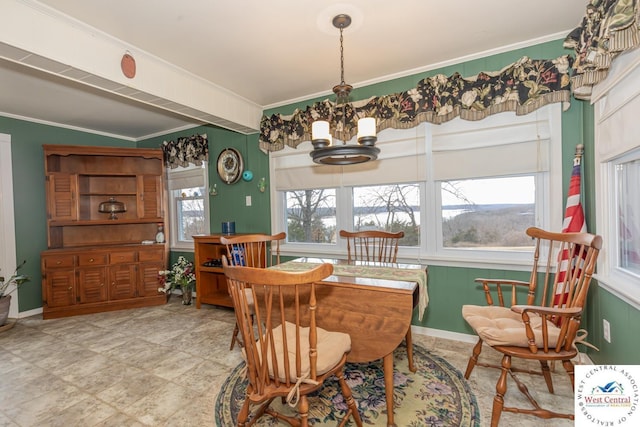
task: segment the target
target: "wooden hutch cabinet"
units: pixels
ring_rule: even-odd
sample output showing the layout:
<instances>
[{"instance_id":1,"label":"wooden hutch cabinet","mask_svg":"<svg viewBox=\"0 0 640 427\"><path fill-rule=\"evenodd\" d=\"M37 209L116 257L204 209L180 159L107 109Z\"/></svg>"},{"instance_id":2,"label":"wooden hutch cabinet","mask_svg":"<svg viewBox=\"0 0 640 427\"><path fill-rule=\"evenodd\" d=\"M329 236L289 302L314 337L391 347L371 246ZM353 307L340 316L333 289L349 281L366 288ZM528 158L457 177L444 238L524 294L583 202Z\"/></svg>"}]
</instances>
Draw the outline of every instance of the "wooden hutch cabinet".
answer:
<instances>
[{"instance_id":1,"label":"wooden hutch cabinet","mask_svg":"<svg viewBox=\"0 0 640 427\"><path fill-rule=\"evenodd\" d=\"M48 145L44 145L47 209L47 235L48 249L41 253L43 312L44 319L143 306L165 304L166 295L158 292L158 271L166 269L167 247L165 243L156 243L155 238L159 226L164 226L164 168L162 151L157 149ZM107 213L99 211L101 204L111 201L123 203L126 210L122 212Z\"/></svg>"}]
</instances>

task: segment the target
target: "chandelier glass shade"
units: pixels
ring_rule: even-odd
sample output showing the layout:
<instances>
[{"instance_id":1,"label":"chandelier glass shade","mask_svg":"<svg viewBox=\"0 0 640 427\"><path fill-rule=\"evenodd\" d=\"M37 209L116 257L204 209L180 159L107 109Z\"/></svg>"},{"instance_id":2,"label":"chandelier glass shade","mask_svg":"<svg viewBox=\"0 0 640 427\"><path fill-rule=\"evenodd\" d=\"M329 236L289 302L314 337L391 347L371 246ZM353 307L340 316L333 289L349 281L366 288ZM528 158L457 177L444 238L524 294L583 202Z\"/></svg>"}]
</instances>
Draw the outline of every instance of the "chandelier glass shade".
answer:
<instances>
[{"instance_id":1,"label":"chandelier glass shade","mask_svg":"<svg viewBox=\"0 0 640 427\"><path fill-rule=\"evenodd\" d=\"M347 144L346 140L339 144L334 143L330 129L345 128L345 123L331 123L326 120L318 120L312 123L312 141L313 149L310 155L315 163L333 165L348 165L362 163L377 159L380 149L374 146L377 139L376 132L376 119L372 117L367 117L358 119L357 144ZM350 15L340 14L333 18L333 25L340 30L340 51L341 83L332 88L336 96L336 106L342 109L342 119L346 122L347 112L347 107L350 101L350 93L353 87L345 82L344 78L343 29L349 26L351 22Z\"/></svg>"}]
</instances>

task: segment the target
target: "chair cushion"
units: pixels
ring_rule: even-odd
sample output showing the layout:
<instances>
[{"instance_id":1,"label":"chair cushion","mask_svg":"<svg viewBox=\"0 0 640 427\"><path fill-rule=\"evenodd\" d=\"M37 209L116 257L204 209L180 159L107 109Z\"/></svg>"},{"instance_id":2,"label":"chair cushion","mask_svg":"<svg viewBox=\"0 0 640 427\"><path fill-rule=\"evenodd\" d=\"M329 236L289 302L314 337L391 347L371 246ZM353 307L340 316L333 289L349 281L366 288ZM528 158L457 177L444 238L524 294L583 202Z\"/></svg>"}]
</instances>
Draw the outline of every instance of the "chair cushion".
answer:
<instances>
[{"instance_id":1,"label":"chair cushion","mask_svg":"<svg viewBox=\"0 0 640 427\"><path fill-rule=\"evenodd\" d=\"M251 289L252 288L245 288L244 291L247 304L252 311L254 307L254 302L253 293Z\"/></svg>"},{"instance_id":2,"label":"chair cushion","mask_svg":"<svg viewBox=\"0 0 640 427\"><path fill-rule=\"evenodd\" d=\"M351 342L349 334L338 332L331 332L317 327L317 356L316 369L317 375L321 375L333 368L339 363L345 353L349 352L351 348ZM295 360L296 338L295 324L289 322L285 322L286 327L287 345L290 369L290 380L296 382ZM301 371L303 375L310 372L309 348L309 327L300 328L301 348ZM283 348L282 326L281 325L273 329L274 345L278 354L278 376L281 381L285 381L284 358L282 354ZM271 359L269 356L269 370L271 377L275 377Z\"/></svg>"},{"instance_id":3,"label":"chair cushion","mask_svg":"<svg viewBox=\"0 0 640 427\"><path fill-rule=\"evenodd\" d=\"M497 306L486 306L464 305L462 309L462 316L482 340L491 346L511 346L528 347L528 342L523 321L521 315L510 310L509 308ZM542 328L542 317L535 315L530 315L530 322L536 338L536 346L543 349ZM548 346L555 347L559 334L560 330L556 325L551 322L547 322L548 332Z\"/></svg>"}]
</instances>

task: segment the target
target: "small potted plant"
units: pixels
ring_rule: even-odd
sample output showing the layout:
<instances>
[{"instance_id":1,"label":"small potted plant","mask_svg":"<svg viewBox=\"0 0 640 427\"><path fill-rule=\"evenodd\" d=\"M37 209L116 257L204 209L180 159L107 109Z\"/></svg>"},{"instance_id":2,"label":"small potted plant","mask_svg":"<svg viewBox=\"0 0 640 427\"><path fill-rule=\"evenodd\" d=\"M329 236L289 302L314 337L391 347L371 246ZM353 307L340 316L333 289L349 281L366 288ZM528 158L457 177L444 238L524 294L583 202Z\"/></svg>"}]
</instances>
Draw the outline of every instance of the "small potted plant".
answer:
<instances>
[{"instance_id":1,"label":"small potted plant","mask_svg":"<svg viewBox=\"0 0 640 427\"><path fill-rule=\"evenodd\" d=\"M179 256L177 261L172 266L170 270L159 271L159 282L161 286L158 289L159 292L163 292L168 294L175 289L180 288L182 292L182 304L187 305L191 304L193 288L195 283L195 273L193 263L182 256Z\"/></svg>"},{"instance_id":2,"label":"small potted plant","mask_svg":"<svg viewBox=\"0 0 640 427\"><path fill-rule=\"evenodd\" d=\"M16 290L24 283L30 280L28 276L18 273L19 269L23 267L27 260L24 260L21 264L17 266L12 276L5 280L6 279L0 275L0 328L7 323L11 300L11 294ZM10 291L9 288L11 285L15 285Z\"/></svg>"}]
</instances>

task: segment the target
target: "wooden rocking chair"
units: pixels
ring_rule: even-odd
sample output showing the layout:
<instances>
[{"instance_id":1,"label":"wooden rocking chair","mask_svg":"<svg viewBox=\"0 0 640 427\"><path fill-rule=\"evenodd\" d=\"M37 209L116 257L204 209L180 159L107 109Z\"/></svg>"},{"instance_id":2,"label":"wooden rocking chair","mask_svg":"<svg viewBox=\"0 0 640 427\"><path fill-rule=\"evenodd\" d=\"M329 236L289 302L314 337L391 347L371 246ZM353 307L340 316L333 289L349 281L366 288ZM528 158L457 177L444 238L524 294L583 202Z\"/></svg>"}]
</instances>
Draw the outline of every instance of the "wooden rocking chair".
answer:
<instances>
[{"instance_id":1,"label":"wooden rocking chair","mask_svg":"<svg viewBox=\"0 0 640 427\"><path fill-rule=\"evenodd\" d=\"M544 418L561 418L574 419L574 415L558 413L542 408L530 394L525 384L514 373L521 372L543 375L550 394L554 391L548 362L561 361L574 387L574 366L572 360L578 353L575 341L593 272L602 242L602 237L587 233L552 233L533 227L525 232L535 240L534 259L529 283L516 280L476 279L483 286L488 306L463 305L462 315L479 337L468 363L464 377L468 379L476 365L502 369L497 383L492 412L491 427L497 426L503 411L529 414ZM506 407L504 399L507 388L507 375L511 375L520 390L529 400L533 408ZM478 362L484 342L504 355L500 366ZM512 367L512 357L530 360L536 360L540 363L541 371ZM517 305L517 288L527 289L526 305ZM558 258L561 253L563 269L566 273L554 271ZM505 295L511 292L510 307L505 306ZM494 305L496 298L499 305Z\"/></svg>"}]
</instances>

